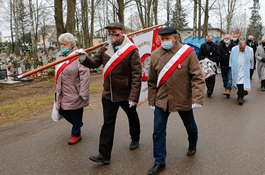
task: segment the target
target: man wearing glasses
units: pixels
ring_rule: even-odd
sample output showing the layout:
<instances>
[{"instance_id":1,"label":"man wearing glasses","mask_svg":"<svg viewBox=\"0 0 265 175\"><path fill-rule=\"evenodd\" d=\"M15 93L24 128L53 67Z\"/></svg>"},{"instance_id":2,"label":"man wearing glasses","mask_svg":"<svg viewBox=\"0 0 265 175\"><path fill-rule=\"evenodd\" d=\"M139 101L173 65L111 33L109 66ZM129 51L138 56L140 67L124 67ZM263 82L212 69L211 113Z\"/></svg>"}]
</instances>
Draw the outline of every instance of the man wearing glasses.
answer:
<instances>
[{"instance_id":1,"label":"man wearing glasses","mask_svg":"<svg viewBox=\"0 0 265 175\"><path fill-rule=\"evenodd\" d=\"M79 62L83 65L90 68L97 68L103 64L104 68L103 72L104 80L104 89L102 95L102 103L103 107L104 123L101 130L99 148L99 155L89 157L89 159L96 162L100 162L104 164L110 164L111 153L113 144L114 133L116 118L119 107L123 109L127 115L129 122L129 130L131 138L130 150L136 149L139 145L140 133L140 124L136 108L140 93L141 85L142 73L140 57L137 47L130 41L126 35L124 35L123 26L121 23L114 22L105 27L108 31L108 43L99 49L99 51L91 58L87 57L86 53L81 49L77 51L82 54L79 57Z\"/></svg>"}]
</instances>

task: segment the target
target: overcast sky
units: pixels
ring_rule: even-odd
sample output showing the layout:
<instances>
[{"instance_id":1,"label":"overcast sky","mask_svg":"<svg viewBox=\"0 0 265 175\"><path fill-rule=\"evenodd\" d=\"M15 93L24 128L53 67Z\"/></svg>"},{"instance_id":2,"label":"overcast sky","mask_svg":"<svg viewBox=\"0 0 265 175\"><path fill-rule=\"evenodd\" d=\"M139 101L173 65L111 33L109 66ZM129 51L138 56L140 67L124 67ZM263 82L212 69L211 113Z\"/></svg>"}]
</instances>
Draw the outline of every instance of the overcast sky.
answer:
<instances>
[{"instance_id":1,"label":"overcast sky","mask_svg":"<svg viewBox=\"0 0 265 175\"><path fill-rule=\"evenodd\" d=\"M265 25L265 0L260 0L260 15L262 19L262 23L264 27ZM2 25L0 25L0 30L2 33L3 38L5 36L9 36L11 35L10 32L9 28L4 28L4 26ZM242 8L242 12L244 13L244 9L246 9L248 19L251 15L251 9L250 11L249 7L245 7L247 8ZM188 18L189 22L189 27L192 27L192 17L190 17ZM251 2L249 6L251 7L254 4L252 3ZM219 27L217 26L212 26L215 27Z\"/></svg>"}]
</instances>

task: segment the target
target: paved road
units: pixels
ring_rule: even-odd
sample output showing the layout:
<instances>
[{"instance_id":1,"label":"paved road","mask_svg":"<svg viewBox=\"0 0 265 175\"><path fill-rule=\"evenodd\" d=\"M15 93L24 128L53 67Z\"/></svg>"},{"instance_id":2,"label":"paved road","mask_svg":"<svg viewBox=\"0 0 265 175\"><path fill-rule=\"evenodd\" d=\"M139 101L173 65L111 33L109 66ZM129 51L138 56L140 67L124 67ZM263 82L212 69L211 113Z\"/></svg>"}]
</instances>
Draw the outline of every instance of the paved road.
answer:
<instances>
[{"instance_id":1,"label":"paved road","mask_svg":"<svg viewBox=\"0 0 265 175\"><path fill-rule=\"evenodd\" d=\"M141 138L140 147L130 152L129 147L130 141L128 131L128 122L124 112L120 110L117 118L115 138L111 162L108 166L93 162L88 159L89 156L98 154L98 147L99 135L102 123L102 109L86 112L84 115L84 125L82 129L83 140L75 145L68 145L67 142L70 137L70 125L65 121L54 122L50 119L50 115L38 120L30 120L24 123L0 131L0 174L17 175L15 174L62 175L93 175L97 174L116 175L145 175L153 165L154 160L152 156L152 143L153 113L146 103L138 108L141 122ZM167 133L167 149L168 153L166 163L166 169L160 174L169 175L175 174L184 175L258 175L265 174L265 153L264 149L265 141L265 111L264 100L265 92L260 91L260 83L255 74L252 84L252 90L245 99L243 106L239 106L236 99L236 89L232 90L231 98L229 99L222 95L223 90L220 75L217 76L217 81L215 91L211 98L206 97L202 108L194 111L199 131L199 138L197 152L194 157L187 157L186 153L188 145L186 132L180 119L177 113L172 113L169 119Z\"/></svg>"}]
</instances>

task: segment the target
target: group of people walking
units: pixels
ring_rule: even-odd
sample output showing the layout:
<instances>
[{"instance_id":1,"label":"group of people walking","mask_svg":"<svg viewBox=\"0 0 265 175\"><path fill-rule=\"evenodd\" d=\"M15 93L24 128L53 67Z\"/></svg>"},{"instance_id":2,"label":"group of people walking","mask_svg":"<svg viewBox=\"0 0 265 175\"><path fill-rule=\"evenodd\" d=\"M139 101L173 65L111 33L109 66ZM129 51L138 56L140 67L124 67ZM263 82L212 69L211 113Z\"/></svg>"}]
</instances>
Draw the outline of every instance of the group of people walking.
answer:
<instances>
[{"instance_id":1,"label":"group of people walking","mask_svg":"<svg viewBox=\"0 0 265 175\"><path fill-rule=\"evenodd\" d=\"M265 55L265 49L264 51L265 43L265 39L262 40L260 46L253 40L253 36L249 36L247 41L243 40L239 40L236 36L230 37L232 35L226 34L219 45L213 42L212 43L213 39L211 35L206 36L206 43L202 44L199 51L198 58L200 60L207 58L219 65L221 70L223 85L225 89L223 93L225 95L229 98L233 86L237 88L238 90L237 94L238 96L237 100L240 105L243 105L243 99L248 93L251 89L251 85L250 81L256 68L256 58L258 61L258 76L261 81L261 85L262 91L265 91L265 79L264 75L265 71L264 67ZM214 91L215 81L215 75L214 75L206 79L207 92L207 96L210 97Z\"/></svg>"},{"instance_id":2,"label":"group of people walking","mask_svg":"<svg viewBox=\"0 0 265 175\"><path fill-rule=\"evenodd\" d=\"M73 35L69 33L62 34L59 38L61 49L56 56L57 60L61 59L75 53L81 54L56 66L56 107L59 112L66 120L72 124L71 138L68 143L71 145L79 142L82 138L81 134L83 107L88 106L89 98L89 79L90 75L89 68L97 68L102 65L104 66L103 74L104 80L102 96L103 116L104 122L101 129L98 154L89 157L90 160L106 164L110 163L113 144L114 134L117 112L120 107L124 110L128 118L129 124L129 130L131 142L129 146L129 150L134 150L139 146L140 136L140 122L136 108L141 90L142 72L140 56L137 48L128 38L124 33L122 24L115 22L109 24L104 28L108 30L108 44L104 44L93 57L89 57L83 49L77 49ZM235 84L238 88L245 90L249 82L245 75L247 69L253 68L253 49L246 47L245 41L240 41L236 49L236 45L232 43L229 35L226 35L224 42L219 47L212 42L212 36L206 36L206 43L202 45L198 58L192 48L177 41L177 32L175 28L171 27L164 27L158 33L161 40L161 47L156 49L151 55L150 67L148 79L148 100L150 109L154 111L153 154L155 159L154 166L149 170L148 175L154 175L165 169L166 149L166 131L168 118L171 112L178 112L186 129L188 136L188 143L187 156L195 156L198 137L198 132L192 109L200 108L203 104L205 85L205 80L201 70L199 60L207 57L212 61L221 63L221 67L225 90L224 94L229 95L232 87L232 81L230 76L237 77ZM213 93L215 81L215 76L206 79L207 95L210 97ZM265 56L264 52L265 40L263 48L258 48L257 57L259 61L265 61Z\"/></svg>"}]
</instances>

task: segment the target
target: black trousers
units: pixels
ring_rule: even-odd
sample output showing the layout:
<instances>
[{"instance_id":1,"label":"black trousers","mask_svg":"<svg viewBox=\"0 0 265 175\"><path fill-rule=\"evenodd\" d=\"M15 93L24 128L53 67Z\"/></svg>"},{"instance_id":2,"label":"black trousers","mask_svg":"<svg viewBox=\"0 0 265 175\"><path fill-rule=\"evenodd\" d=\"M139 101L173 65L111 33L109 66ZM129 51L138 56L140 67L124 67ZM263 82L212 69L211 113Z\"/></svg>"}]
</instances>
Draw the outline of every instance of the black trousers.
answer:
<instances>
[{"instance_id":1,"label":"black trousers","mask_svg":"<svg viewBox=\"0 0 265 175\"><path fill-rule=\"evenodd\" d=\"M113 145L114 134L116 119L117 113L120 106L123 109L127 115L129 122L129 130L131 137L132 140L139 140L140 138L140 123L136 109L136 106L129 108L129 105L127 100L118 102L113 102L110 100L103 97L102 98L104 122L104 123L101 130L99 148L99 153L103 155L105 157L109 159L111 158L111 153Z\"/></svg>"},{"instance_id":2,"label":"black trousers","mask_svg":"<svg viewBox=\"0 0 265 175\"><path fill-rule=\"evenodd\" d=\"M205 80L206 86L208 91L214 92L212 91L214 91L215 81L216 77L215 79L216 76L214 75L206 79Z\"/></svg>"},{"instance_id":3,"label":"black trousers","mask_svg":"<svg viewBox=\"0 0 265 175\"><path fill-rule=\"evenodd\" d=\"M243 99L244 97L244 96L248 95L248 91L244 91L244 85L242 84L237 84L238 90L237 95L239 96L237 97Z\"/></svg>"},{"instance_id":4,"label":"black trousers","mask_svg":"<svg viewBox=\"0 0 265 175\"><path fill-rule=\"evenodd\" d=\"M83 113L83 108L79 109L73 110L64 110L60 109L59 112L59 114L63 116L67 121L73 125L72 128L72 132L71 130L72 136L73 137L79 137L81 134L81 129L83 122L82 123Z\"/></svg>"}]
</instances>

